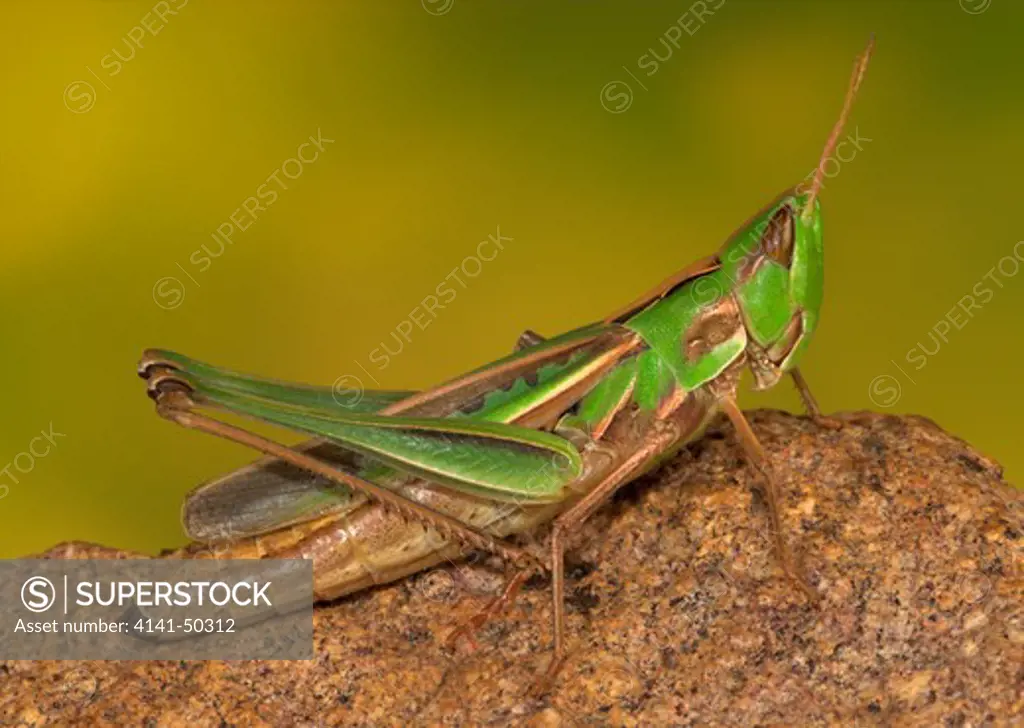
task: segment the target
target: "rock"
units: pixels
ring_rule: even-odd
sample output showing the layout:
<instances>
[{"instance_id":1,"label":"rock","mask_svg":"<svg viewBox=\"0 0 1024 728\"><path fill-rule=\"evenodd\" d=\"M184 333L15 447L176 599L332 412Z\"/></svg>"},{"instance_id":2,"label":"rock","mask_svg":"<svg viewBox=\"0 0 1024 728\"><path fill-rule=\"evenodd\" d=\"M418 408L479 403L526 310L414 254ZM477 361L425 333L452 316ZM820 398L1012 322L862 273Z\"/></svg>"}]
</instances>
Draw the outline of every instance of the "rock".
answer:
<instances>
[{"instance_id":1,"label":"rock","mask_svg":"<svg viewBox=\"0 0 1024 728\"><path fill-rule=\"evenodd\" d=\"M570 656L549 695L532 699L526 691L550 655L550 604L544 580L532 581L511 608L477 632L477 650L443 648L446 634L476 611L500 583L489 563L434 570L315 610L315 660L306 662L1 662L0 716L4 725L259 725L304 726L349 725L680 725L1020 725L1024 720L1024 589L1022 558L1024 497L1002 480L1000 466L924 418L847 412L840 431L820 429L809 420L774 411L755 411L750 418L778 471L788 537L821 601L814 607L782 575L773 554L758 482L724 420L663 469L626 487L583 528L570 555L567 622ZM100 555L101 549L78 545L57 546L51 557Z\"/></svg>"}]
</instances>

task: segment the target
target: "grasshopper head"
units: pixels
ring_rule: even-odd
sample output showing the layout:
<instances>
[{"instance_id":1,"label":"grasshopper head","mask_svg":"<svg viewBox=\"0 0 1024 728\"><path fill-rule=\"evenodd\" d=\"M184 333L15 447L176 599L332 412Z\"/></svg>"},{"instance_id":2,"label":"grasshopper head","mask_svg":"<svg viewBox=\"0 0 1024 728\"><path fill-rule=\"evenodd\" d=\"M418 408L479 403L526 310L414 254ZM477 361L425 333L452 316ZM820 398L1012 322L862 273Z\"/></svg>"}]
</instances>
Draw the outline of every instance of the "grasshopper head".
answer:
<instances>
[{"instance_id":1,"label":"grasshopper head","mask_svg":"<svg viewBox=\"0 0 1024 728\"><path fill-rule=\"evenodd\" d=\"M823 255L820 205L816 198L796 188L784 193L754 217L727 242L720 253L723 271L732 286L748 336L747 353L756 388L764 389L774 385L785 372L795 367L816 327L823 293Z\"/></svg>"},{"instance_id":2,"label":"grasshopper head","mask_svg":"<svg viewBox=\"0 0 1024 728\"><path fill-rule=\"evenodd\" d=\"M874 45L873 35L855 63L841 113L826 143L808 190L798 187L788 191L761 212L727 243L720 256L736 297L748 335L747 353L757 389L771 387L788 371L794 368L808 345L817 323L823 292L823 263L822 230L818 194L822 187L825 162L833 152L867 67Z\"/></svg>"}]
</instances>

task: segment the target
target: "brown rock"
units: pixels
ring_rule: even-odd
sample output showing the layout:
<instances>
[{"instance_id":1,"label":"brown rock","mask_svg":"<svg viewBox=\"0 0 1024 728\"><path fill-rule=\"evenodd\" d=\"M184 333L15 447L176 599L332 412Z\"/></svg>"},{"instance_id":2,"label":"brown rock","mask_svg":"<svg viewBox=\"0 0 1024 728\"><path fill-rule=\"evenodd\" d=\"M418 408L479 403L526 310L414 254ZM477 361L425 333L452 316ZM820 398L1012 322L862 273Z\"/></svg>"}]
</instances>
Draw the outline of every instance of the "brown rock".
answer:
<instances>
[{"instance_id":1,"label":"brown rock","mask_svg":"<svg viewBox=\"0 0 1024 728\"><path fill-rule=\"evenodd\" d=\"M571 654L551 693L539 700L525 692L548 658L550 606L544 583L532 584L512 608L478 632L478 650L445 651L440 645L450 630L477 610L498 580L484 565L436 570L317 609L315 659L309 662L1 662L0 720L6 725L296 725L637 725L1021 725L1024 718L1024 574L1022 570L1022 495L1003 482L999 466L925 419L861 413L840 415L845 427L836 433L782 412L752 412L755 429L778 468L789 538L822 600L813 608L782 576L770 547L764 507L754 488L758 482L724 421L664 469L627 487L585 527L570 558L568 633ZM49 552L52 557L94 555L87 547L66 545Z\"/></svg>"}]
</instances>

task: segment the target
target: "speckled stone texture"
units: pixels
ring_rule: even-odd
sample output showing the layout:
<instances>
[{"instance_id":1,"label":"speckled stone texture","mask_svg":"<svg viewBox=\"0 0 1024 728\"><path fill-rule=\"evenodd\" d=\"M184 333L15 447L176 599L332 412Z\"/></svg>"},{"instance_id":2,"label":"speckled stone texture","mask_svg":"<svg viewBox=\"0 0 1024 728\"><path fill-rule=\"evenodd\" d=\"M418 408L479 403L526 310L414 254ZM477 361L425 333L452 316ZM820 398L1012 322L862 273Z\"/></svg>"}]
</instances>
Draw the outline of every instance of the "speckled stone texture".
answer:
<instances>
[{"instance_id":1,"label":"speckled stone texture","mask_svg":"<svg viewBox=\"0 0 1024 728\"><path fill-rule=\"evenodd\" d=\"M789 537L822 601L814 608L781 574L770 545L758 481L724 420L665 468L627 487L586 525L569 559L568 636L571 655L549 695L532 699L525 692L550 655L550 606L544 580L533 581L509 610L478 632L475 652L464 644L452 653L441 646L450 630L478 609L501 580L490 562L435 570L316 610L316 659L308 662L0 662L0 720L5 725L301 726L478 725L779 726L783 725L938 726L1024 725L1024 579L1022 575L1022 495L1002 480L999 466L924 418L857 413L838 415L845 427L834 432L785 413L757 410L750 419L777 468ZM63 545L48 553L54 557L94 554L82 545Z\"/></svg>"}]
</instances>

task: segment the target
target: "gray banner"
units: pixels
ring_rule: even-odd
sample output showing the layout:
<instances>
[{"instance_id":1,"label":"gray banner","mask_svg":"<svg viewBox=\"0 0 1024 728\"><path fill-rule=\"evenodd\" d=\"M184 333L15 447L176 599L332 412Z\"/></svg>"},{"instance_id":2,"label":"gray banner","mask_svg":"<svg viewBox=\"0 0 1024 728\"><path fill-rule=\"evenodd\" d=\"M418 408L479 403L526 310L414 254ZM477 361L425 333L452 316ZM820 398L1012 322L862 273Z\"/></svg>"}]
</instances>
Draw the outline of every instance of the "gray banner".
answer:
<instances>
[{"instance_id":1,"label":"gray banner","mask_svg":"<svg viewBox=\"0 0 1024 728\"><path fill-rule=\"evenodd\" d=\"M114 560L52 560L18 559L0 561L0 659L312 659L312 562L308 560L187 560L165 559Z\"/></svg>"}]
</instances>

